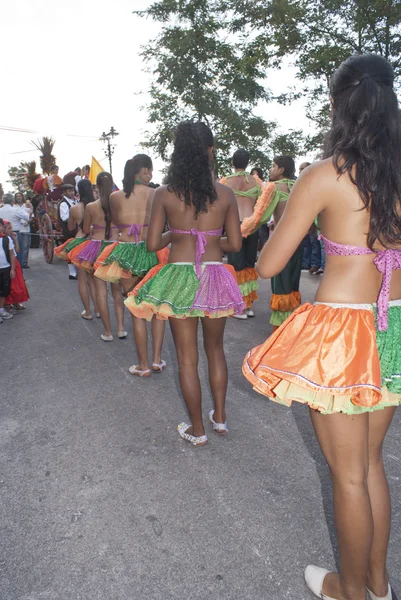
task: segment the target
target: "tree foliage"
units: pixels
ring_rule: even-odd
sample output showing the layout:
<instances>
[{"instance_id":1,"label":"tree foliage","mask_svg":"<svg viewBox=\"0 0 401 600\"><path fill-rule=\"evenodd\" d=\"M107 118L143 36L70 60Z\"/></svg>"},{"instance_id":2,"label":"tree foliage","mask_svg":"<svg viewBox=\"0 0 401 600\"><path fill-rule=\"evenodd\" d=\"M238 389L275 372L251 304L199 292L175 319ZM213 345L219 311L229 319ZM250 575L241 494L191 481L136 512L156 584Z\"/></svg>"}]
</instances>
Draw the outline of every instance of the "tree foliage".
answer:
<instances>
[{"instance_id":1,"label":"tree foliage","mask_svg":"<svg viewBox=\"0 0 401 600\"><path fill-rule=\"evenodd\" d=\"M241 52L228 33L226 20L220 17L218 0L158 0L148 10L135 13L163 23L161 33L143 49L142 55L148 66L153 82L149 91L151 100L148 106L148 121L153 126L146 145L163 158L167 160L175 126L184 119L197 119L206 122L212 129L216 139L218 167L229 162L233 150L239 147L246 147L251 155L252 163L266 168L270 163L272 154L271 144L277 125L274 121L266 121L255 112L258 102L269 102L269 94L263 84L264 72L258 60ZM299 143L299 135L295 137L294 146Z\"/></svg>"},{"instance_id":2,"label":"tree foliage","mask_svg":"<svg viewBox=\"0 0 401 600\"><path fill-rule=\"evenodd\" d=\"M40 175L36 173L36 161L25 162L27 161L23 161L17 166L11 167L7 170L10 178L8 182L12 184L14 190L24 190L28 191L33 190L33 186L35 181Z\"/></svg>"},{"instance_id":3,"label":"tree foliage","mask_svg":"<svg viewBox=\"0 0 401 600\"><path fill-rule=\"evenodd\" d=\"M266 68L281 69L285 60L297 68L294 82L283 81L283 92L274 99L285 104L302 96L307 98L307 115L317 128L317 135L308 140L307 150L316 150L320 145L323 131L328 123L329 107L328 86L333 71L351 54L372 52L383 56L392 64L397 77L401 77L401 2L396 0L254 0L158 0L148 10L136 13L164 24L160 35L144 49L143 56L148 63L154 80L150 92L149 121L155 125L155 132L149 139L149 146L165 158L174 126L179 119L191 117L201 118L214 127L223 156L228 156L234 146L247 146L254 160L262 163L271 153L272 147L285 143L296 154L303 150L302 137L298 132L274 140L276 123L268 122L255 115L256 104L273 99L265 88L263 80Z\"/></svg>"}]
</instances>

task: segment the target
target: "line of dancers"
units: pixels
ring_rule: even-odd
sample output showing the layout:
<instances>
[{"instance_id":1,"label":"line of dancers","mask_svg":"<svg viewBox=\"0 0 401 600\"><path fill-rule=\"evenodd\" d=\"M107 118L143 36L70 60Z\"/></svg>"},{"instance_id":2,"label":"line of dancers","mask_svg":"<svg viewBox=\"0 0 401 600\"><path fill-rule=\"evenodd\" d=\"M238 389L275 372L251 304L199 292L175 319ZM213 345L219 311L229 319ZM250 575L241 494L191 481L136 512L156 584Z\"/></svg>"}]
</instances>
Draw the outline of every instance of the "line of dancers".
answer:
<instances>
[{"instance_id":1,"label":"line of dancers","mask_svg":"<svg viewBox=\"0 0 401 600\"><path fill-rule=\"evenodd\" d=\"M382 444L401 397L401 125L392 67L380 56L356 54L343 63L333 76L331 85L332 125L325 148L325 159L306 168L294 185L290 172L276 163L278 187L273 181L263 187L245 171L247 158L242 151L235 158L236 174L220 183L213 176L214 139L211 131L204 123L184 122L177 127L167 184L151 191L152 162L146 155L138 155L126 164L122 191L111 193L111 175L101 172L97 181L101 199L86 203L70 217L80 226L78 236L59 250L83 272L94 275L99 310L105 324L105 342L112 337L106 316L105 282L112 282L119 332L122 336L122 297L118 289L121 285L126 293L125 304L132 314L139 362L129 370L144 378L166 367L161 355L165 321L169 319L176 350L180 385L191 422L178 425L178 435L194 446L204 446L208 440L202 417L201 388L198 372L198 327L201 322L214 407L209 414L210 424L219 437L228 434L226 415L227 368L223 340L226 317L246 314L256 295L256 273L263 278L272 278L274 334L263 344L249 351L243 363L243 374L257 392L287 407L294 401L308 405L315 433L331 471L340 561L339 574L310 564L305 571L306 584L317 597L329 600L395 599L386 568L391 516L389 490L383 465ZM300 304L298 272L302 258L300 249L302 241L317 217L328 261L314 304ZM256 265L249 258L254 245L253 234L274 215L277 224ZM146 320L152 321L153 363L148 367ZM229 264L222 263L222 253L229 253Z\"/></svg>"}]
</instances>

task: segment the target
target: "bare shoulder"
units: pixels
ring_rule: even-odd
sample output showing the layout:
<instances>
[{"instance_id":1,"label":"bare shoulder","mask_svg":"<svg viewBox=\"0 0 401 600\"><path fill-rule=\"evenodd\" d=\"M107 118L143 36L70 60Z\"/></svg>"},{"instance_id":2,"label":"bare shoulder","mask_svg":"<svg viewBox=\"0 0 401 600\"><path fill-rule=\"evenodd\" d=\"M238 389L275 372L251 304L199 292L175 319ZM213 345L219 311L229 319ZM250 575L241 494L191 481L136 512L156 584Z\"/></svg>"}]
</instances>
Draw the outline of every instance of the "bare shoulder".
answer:
<instances>
[{"instance_id":1,"label":"bare shoulder","mask_svg":"<svg viewBox=\"0 0 401 600\"><path fill-rule=\"evenodd\" d=\"M125 195L123 190L117 190L119 191L112 192L110 196L110 202L115 203L117 203L120 199L124 197Z\"/></svg>"},{"instance_id":2,"label":"bare shoulder","mask_svg":"<svg viewBox=\"0 0 401 600\"><path fill-rule=\"evenodd\" d=\"M216 182L215 185L218 198L222 200L230 203L232 202L236 202L235 194L231 188L225 184L219 183L221 182Z\"/></svg>"}]
</instances>

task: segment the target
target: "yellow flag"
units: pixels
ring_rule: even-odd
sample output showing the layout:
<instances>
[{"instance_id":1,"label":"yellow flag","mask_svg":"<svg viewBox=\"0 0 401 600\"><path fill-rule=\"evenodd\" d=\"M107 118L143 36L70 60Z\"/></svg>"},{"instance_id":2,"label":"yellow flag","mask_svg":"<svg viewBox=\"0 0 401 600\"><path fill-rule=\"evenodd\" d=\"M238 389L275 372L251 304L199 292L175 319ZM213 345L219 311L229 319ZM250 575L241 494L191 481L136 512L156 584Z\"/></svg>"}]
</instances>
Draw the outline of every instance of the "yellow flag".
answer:
<instances>
[{"instance_id":1,"label":"yellow flag","mask_svg":"<svg viewBox=\"0 0 401 600\"><path fill-rule=\"evenodd\" d=\"M92 161L90 170L90 174L89 178L92 184L95 185L97 176L99 173L105 170L97 160L92 156Z\"/></svg>"}]
</instances>

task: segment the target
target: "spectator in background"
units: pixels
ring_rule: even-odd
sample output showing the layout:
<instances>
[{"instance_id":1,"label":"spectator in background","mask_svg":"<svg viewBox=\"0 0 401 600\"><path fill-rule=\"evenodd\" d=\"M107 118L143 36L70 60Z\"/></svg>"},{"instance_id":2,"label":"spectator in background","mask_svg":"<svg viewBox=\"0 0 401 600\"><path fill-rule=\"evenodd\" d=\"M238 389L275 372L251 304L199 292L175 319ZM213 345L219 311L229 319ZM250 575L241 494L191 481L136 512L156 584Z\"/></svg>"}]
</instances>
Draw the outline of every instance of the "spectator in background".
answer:
<instances>
[{"instance_id":1,"label":"spectator in background","mask_svg":"<svg viewBox=\"0 0 401 600\"><path fill-rule=\"evenodd\" d=\"M32 211L32 207L28 208L24 208L20 206L14 204L14 196L10 193L6 193L3 197L4 206L0 208L0 218L10 221L12 229L17 235L18 241L20 245L20 238L21 220L28 221L30 220L31 213ZM17 258L22 267L21 253L20 255L20 251L17 255Z\"/></svg>"},{"instance_id":2,"label":"spectator in background","mask_svg":"<svg viewBox=\"0 0 401 600\"><path fill-rule=\"evenodd\" d=\"M302 270L307 270L311 274L317 274L324 271L321 270L322 264L322 254L320 242L318 238L318 231L315 223L313 223L308 233L304 239L304 248L302 266ZM308 162L303 162L299 168L299 175L301 175L302 171L312 164Z\"/></svg>"},{"instance_id":3,"label":"spectator in background","mask_svg":"<svg viewBox=\"0 0 401 600\"><path fill-rule=\"evenodd\" d=\"M82 179L81 175L82 171L81 168L77 167L74 171L75 175L75 188L77 195L78 193L78 184L81 179Z\"/></svg>"},{"instance_id":4,"label":"spectator in background","mask_svg":"<svg viewBox=\"0 0 401 600\"><path fill-rule=\"evenodd\" d=\"M10 313L4 308L6 299L9 295L11 290L11 281L15 276L15 267L16 261L14 251L14 245L13 240L9 237L4 235L4 222L2 218L0 218L0 324L5 320L12 319L14 315Z\"/></svg>"},{"instance_id":5,"label":"spectator in background","mask_svg":"<svg viewBox=\"0 0 401 600\"><path fill-rule=\"evenodd\" d=\"M30 220L20 219L20 237L19 241L21 260L21 264L23 268L29 268L28 261L31 236L30 233ZM22 208L32 208L31 204L28 201L25 205L25 199L23 193L19 192L14 195L14 204Z\"/></svg>"},{"instance_id":6,"label":"spectator in background","mask_svg":"<svg viewBox=\"0 0 401 600\"><path fill-rule=\"evenodd\" d=\"M83 179L89 179L90 177L90 165L85 165L82 170L82 172L81 174Z\"/></svg>"}]
</instances>

